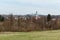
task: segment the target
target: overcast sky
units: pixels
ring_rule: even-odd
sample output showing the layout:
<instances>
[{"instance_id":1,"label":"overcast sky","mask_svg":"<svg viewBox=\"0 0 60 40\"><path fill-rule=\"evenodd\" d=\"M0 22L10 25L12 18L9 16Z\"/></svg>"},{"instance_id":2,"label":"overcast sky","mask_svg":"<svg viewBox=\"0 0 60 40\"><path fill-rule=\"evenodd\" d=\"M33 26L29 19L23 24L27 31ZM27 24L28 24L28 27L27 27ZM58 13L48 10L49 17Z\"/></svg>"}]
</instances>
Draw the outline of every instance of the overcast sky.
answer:
<instances>
[{"instance_id":1,"label":"overcast sky","mask_svg":"<svg viewBox=\"0 0 60 40\"><path fill-rule=\"evenodd\" d=\"M11 13L20 15L29 14L34 14L36 10L37 12L38 10L38 14L42 14L45 15L50 14L55 15L53 14L58 15L60 14L60 0L0 0L0 14L10 14Z\"/></svg>"}]
</instances>

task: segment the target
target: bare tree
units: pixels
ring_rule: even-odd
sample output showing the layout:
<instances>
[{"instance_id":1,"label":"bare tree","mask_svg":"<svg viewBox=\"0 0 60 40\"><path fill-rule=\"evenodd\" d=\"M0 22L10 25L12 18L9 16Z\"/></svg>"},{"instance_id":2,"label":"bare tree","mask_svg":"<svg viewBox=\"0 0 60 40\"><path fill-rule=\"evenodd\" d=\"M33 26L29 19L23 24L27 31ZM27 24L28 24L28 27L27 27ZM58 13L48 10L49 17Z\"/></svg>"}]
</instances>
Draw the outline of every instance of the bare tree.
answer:
<instances>
[{"instance_id":1,"label":"bare tree","mask_svg":"<svg viewBox=\"0 0 60 40\"><path fill-rule=\"evenodd\" d=\"M9 17L9 27L12 32L13 29L14 19L13 14L10 14Z\"/></svg>"},{"instance_id":2,"label":"bare tree","mask_svg":"<svg viewBox=\"0 0 60 40\"><path fill-rule=\"evenodd\" d=\"M18 16L18 27L20 27L20 16Z\"/></svg>"}]
</instances>

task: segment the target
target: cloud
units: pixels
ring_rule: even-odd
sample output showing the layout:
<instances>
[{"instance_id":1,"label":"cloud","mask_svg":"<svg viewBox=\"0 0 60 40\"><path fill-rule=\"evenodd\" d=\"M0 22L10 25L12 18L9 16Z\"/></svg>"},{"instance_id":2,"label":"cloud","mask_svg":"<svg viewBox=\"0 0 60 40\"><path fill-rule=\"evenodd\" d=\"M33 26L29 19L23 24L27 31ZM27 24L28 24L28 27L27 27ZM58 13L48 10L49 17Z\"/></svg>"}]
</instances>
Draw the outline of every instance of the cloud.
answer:
<instances>
[{"instance_id":1,"label":"cloud","mask_svg":"<svg viewBox=\"0 0 60 40\"><path fill-rule=\"evenodd\" d=\"M20 14L30 14L35 13L36 9L38 12L38 14L49 14L47 13L54 14L59 14L60 13L59 9L60 11L60 0L0 0L0 11L2 15L2 13L9 14L7 13Z\"/></svg>"},{"instance_id":2,"label":"cloud","mask_svg":"<svg viewBox=\"0 0 60 40\"><path fill-rule=\"evenodd\" d=\"M54 3L52 4L56 3L60 3L60 0L16 0L16 2L28 3L35 4L42 4L40 3L45 4L50 3L48 4Z\"/></svg>"}]
</instances>

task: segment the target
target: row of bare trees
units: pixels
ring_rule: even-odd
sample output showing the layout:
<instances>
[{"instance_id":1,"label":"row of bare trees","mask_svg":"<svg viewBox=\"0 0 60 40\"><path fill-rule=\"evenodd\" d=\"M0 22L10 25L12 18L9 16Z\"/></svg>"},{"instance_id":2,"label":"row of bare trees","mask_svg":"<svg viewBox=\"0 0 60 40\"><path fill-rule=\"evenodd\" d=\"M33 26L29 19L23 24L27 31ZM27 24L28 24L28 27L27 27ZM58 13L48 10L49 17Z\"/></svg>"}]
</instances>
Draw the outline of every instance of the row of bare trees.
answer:
<instances>
[{"instance_id":1,"label":"row of bare trees","mask_svg":"<svg viewBox=\"0 0 60 40\"><path fill-rule=\"evenodd\" d=\"M8 19L6 19L2 22L0 22L0 31L14 31L12 32L19 31L19 32L26 31L24 32L29 31L35 31L46 30L59 29L60 29L60 27L57 23L58 19L57 17L56 20L50 20L48 23L47 18L46 16L40 16L40 18L36 19L35 16L31 16L31 18L23 17L25 18L23 18L19 16L15 19L15 18L12 14L8 16Z\"/></svg>"}]
</instances>

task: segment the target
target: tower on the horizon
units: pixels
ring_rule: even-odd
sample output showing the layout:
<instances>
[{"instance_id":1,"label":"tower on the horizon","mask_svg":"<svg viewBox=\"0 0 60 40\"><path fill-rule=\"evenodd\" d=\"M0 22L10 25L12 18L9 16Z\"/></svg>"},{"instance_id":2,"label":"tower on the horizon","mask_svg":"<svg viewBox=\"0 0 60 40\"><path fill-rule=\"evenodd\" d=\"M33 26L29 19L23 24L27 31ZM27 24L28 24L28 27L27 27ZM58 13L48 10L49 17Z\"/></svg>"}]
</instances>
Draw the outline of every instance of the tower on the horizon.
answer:
<instances>
[{"instance_id":1,"label":"tower on the horizon","mask_svg":"<svg viewBox=\"0 0 60 40\"><path fill-rule=\"evenodd\" d=\"M36 21L37 19L37 15L38 17L37 13L38 13L36 10L35 17L36 15Z\"/></svg>"}]
</instances>

